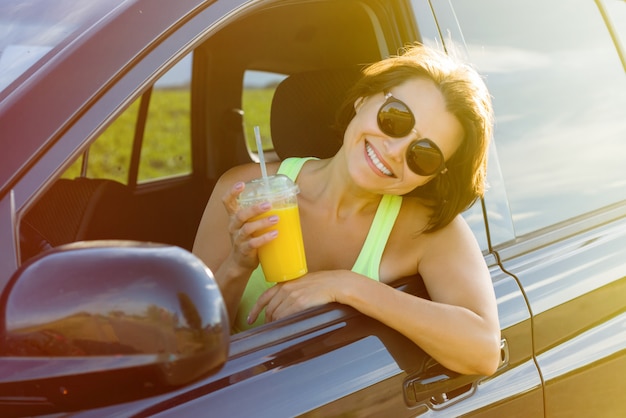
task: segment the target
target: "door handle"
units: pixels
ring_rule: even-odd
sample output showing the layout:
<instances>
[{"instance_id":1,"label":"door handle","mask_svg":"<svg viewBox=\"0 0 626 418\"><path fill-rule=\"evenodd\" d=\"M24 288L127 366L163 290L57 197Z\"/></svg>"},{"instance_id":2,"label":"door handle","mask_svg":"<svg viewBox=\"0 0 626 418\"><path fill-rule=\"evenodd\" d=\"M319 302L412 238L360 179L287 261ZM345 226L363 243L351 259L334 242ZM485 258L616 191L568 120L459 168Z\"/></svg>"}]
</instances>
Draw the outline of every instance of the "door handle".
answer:
<instances>
[{"instance_id":1,"label":"door handle","mask_svg":"<svg viewBox=\"0 0 626 418\"><path fill-rule=\"evenodd\" d=\"M431 360L424 370L415 375L408 377L404 383L404 389L405 399L408 405L412 406L421 403L426 403L435 408L444 404L471 396L475 389L475 383L482 376L472 375L464 375L454 372Z\"/></svg>"},{"instance_id":2,"label":"door handle","mask_svg":"<svg viewBox=\"0 0 626 418\"><path fill-rule=\"evenodd\" d=\"M498 367L498 371L507 366L508 366L509 362L509 347L506 338L502 338L501 340L500 347L500 362Z\"/></svg>"},{"instance_id":3,"label":"door handle","mask_svg":"<svg viewBox=\"0 0 626 418\"><path fill-rule=\"evenodd\" d=\"M447 405L470 396L475 392L478 382L483 379L483 376L475 375L465 375L454 372L448 369L431 359L430 359L421 371L408 377L404 382L404 393L407 404L411 406L419 404L428 404L435 409L444 405ZM500 347L501 349L501 357L498 371L509 364L509 352L507 340L502 338Z\"/></svg>"}]
</instances>

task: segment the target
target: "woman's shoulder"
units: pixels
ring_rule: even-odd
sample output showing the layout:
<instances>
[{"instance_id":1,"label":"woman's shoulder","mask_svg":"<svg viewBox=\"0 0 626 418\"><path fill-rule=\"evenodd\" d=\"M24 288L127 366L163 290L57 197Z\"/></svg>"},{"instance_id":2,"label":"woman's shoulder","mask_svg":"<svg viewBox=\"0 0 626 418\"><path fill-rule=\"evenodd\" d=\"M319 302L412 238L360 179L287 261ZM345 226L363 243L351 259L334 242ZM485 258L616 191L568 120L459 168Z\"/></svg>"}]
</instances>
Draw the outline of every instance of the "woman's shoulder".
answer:
<instances>
[{"instance_id":1,"label":"woman's shoulder","mask_svg":"<svg viewBox=\"0 0 626 418\"><path fill-rule=\"evenodd\" d=\"M240 181L246 182L262 176L261 168L259 163L253 162L235 166L229 169L221 175L220 182L234 183ZM271 162L266 165L267 173L271 175L276 173L281 162Z\"/></svg>"},{"instance_id":2,"label":"woman's shoulder","mask_svg":"<svg viewBox=\"0 0 626 418\"><path fill-rule=\"evenodd\" d=\"M409 242L412 247L422 250L424 246L431 247L440 243L445 247L450 241L456 241L467 242L469 227L462 215L458 215L448 224L434 231L428 231L428 227L432 211L429 206L419 199L405 196L402 203L402 207L394 226L394 233L396 238L404 242Z\"/></svg>"}]
</instances>

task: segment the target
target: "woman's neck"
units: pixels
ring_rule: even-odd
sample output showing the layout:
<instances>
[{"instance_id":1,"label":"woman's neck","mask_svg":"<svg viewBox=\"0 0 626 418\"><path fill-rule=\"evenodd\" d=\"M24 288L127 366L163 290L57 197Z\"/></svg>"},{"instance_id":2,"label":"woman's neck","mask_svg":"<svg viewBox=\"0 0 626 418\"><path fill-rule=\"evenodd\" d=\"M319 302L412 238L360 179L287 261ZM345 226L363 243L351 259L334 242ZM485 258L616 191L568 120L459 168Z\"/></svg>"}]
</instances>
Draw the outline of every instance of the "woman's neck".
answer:
<instances>
[{"instance_id":1,"label":"woman's neck","mask_svg":"<svg viewBox=\"0 0 626 418\"><path fill-rule=\"evenodd\" d=\"M320 160L304 165L302 172L303 176L298 178L302 191L302 197L306 200L315 203L317 207L327 208L328 212L340 219L344 219L360 214L368 215L376 211L382 195L370 192L359 187L353 182L342 161L336 160L342 156L339 154L329 159Z\"/></svg>"}]
</instances>

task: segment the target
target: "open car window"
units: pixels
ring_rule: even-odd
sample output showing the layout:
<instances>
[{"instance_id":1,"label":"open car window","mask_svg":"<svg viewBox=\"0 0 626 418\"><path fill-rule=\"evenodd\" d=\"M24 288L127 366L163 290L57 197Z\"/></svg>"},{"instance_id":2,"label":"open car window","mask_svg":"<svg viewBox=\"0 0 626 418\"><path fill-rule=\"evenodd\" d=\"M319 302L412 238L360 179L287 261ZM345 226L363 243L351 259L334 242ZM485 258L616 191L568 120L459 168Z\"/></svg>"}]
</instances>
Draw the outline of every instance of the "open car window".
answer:
<instances>
[{"instance_id":1,"label":"open car window","mask_svg":"<svg viewBox=\"0 0 626 418\"><path fill-rule=\"evenodd\" d=\"M150 90L135 101L120 115L109 126L89 147L85 153L63 174L62 178L84 177L98 179L108 179L129 185L190 174L192 170L191 151L191 129L190 125L191 103L190 85L191 81L191 54L182 60L159 79Z\"/></svg>"}]
</instances>

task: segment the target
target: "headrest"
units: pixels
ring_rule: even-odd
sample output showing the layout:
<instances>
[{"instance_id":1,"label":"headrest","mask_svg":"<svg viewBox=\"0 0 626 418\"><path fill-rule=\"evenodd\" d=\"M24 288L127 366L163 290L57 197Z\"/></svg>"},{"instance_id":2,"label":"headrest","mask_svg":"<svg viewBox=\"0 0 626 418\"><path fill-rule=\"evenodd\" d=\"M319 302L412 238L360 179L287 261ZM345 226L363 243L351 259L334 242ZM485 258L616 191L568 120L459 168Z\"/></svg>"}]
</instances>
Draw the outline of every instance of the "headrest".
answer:
<instances>
[{"instance_id":1,"label":"headrest","mask_svg":"<svg viewBox=\"0 0 626 418\"><path fill-rule=\"evenodd\" d=\"M333 156L341 146L342 140L340 133L333 129L337 111L345 99L347 91L353 86L360 76L360 70L357 66L349 68L331 69L299 73L291 75L281 82L276 89L272 102L270 119L272 140L276 152L280 159L295 156L302 157L311 156L326 158Z\"/></svg>"}]
</instances>

